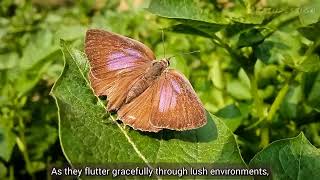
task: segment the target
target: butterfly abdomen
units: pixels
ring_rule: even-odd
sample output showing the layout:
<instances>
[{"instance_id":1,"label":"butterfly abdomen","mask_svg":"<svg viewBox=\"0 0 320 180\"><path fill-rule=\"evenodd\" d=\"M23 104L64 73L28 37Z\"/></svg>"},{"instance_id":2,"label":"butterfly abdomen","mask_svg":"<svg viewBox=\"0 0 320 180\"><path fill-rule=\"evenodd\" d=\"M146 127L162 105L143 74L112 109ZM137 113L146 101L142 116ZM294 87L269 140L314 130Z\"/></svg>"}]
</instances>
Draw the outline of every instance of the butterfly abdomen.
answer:
<instances>
[{"instance_id":1,"label":"butterfly abdomen","mask_svg":"<svg viewBox=\"0 0 320 180\"><path fill-rule=\"evenodd\" d=\"M125 103L129 103L130 102L135 98L144 92L147 88L153 84L154 84L154 82L168 66L168 64L163 62L165 61L163 60L159 61L153 61L150 66L141 77L141 78L136 81L133 85L131 89L130 89L126 99Z\"/></svg>"}]
</instances>

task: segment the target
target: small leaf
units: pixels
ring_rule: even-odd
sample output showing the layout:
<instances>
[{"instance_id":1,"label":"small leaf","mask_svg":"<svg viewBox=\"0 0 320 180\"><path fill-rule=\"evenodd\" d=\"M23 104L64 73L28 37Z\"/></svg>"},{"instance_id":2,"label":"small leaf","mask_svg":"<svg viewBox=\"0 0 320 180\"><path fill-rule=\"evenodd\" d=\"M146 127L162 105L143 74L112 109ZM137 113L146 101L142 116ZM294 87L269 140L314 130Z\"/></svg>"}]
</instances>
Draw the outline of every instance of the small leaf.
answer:
<instances>
[{"instance_id":1,"label":"small leaf","mask_svg":"<svg viewBox=\"0 0 320 180\"><path fill-rule=\"evenodd\" d=\"M303 72L315 72L320 70L320 59L318 55L316 54L312 54L309 56L304 58L302 62L303 63L301 63L297 65L296 66L297 69Z\"/></svg>"},{"instance_id":2,"label":"small leaf","mask_svg":"<svg viewBox=\"0 0 320 180\"><path fill-rule=\"evenodd\" d=\"M237 48L249 46L256 45L260 43L264 40L265 36L262 34L261 30L254 28L253 29L249 29L249 30L244 32L240 34L239 39L237 43Z\"/></svg>"},{"instance_id":3,"label":"small leaf","mask_svg":"<svg viewBox=\"0 0 320 180\"><path fill-rule=\"evenodd\" d=\"M7 169L5 165L1 162L0 163L0 178L2 178L6 177L7 173Z\"/></svg>"},{"instance_id":4,"label":"small leaf","mask_svg":"<svg viewBox=\"0 0 320 180\"><path fill-rule=\"evenodd\" d=\"M320 72L317 72L313 73L305 73L303 77L303 93L307 100L307 103L318 110L320 110L320 90L319 92L320 86Z\"/></svg>"},{"instance_id":5,"label":"small leaf","mask_svg":"<svg viewBox=\"0 0 320 180\"><path fill-rule=\"evenodd\" d=\"M231 96L235 97L236 99L243 100L250 100L252 98L251 94L250 89L246 84L238 80L233 80L227 84L227 92L231 94Z\"/></svg>"},{"instance_id":6,"label":"small leaf","mask_svg":"<svg viewBox=\"0 0 320 180\"><path fill-rule=\"evenodd\" d=\"M91 164L124 163L141 163L145 164L165 162L178 163L234 163L244 167L245 165L241 158L237 144L232 133L223 123L223 122L214 116L208 114L208 123L204 127L193 130L180 132L165 130L159 133L149 133L133 130L118 123L112 120L101 103L93 94L88 82L87 77L88 70L83 66L79 66L86 58L83 56L76 56L76 51L71 49L62 41L62 48L65 59L65 68L59 79L54 86L52 91L59 109L59 131L61 143L65 156L71 164Z\"/></svg>"},{"instance_id":7,"label":"small leaf","mask_svg":"<svg viewBox=\"0 0 320 180\"><path fill-rule=\"evenodd\" d=\"M256 155L250 162L250 167L259 167L264 166L271 169L272 178L270 177L259 177L259 179L275 179L279 180L296 179L301 179L316 180L320 175L320 151L310 143L302 133L296 137L285 139L273 142L267 147Z\"/></svg>"},{"instance_id":8,"label":"small leaf","mask_svg":"<svg viewBox=\"0 0 320 180\"><path fill-rule=\"evenodd\" d=\"M280 114L281 114L283 118L289 119L293 119L298 117L299 116L298 112L298 108L302 98L302 95L301 86L292 86L294 85L290 86L285 98L284 99L280 106Z\"/></svg>"},{"instance_id":9,"label":"small leaf","mask_svg":"<svg viewBox=\"0 0 320 180\"><path fill-rule=\"evenodd\" d=\"M4 159L5 161L9 161L16 141L15 140L15 134L8 128L1 124L0 125L0 157Z\"/></svg>"},{"instance_id":10,"label":"small leaf","mask_svg":"<svg viewBox=\"0 0 320 180\"><path fill-rule=\"evenodd\" d=\"M240 110L233 104L231 104L219 110L215 115L223 119L227 126L234 132L240 125L242 121L242 118Z\"/></svg>"},{"instance_id":11,"label":"small leaf","mask_svg":"<svg viewBox=\"0 0 320 180\"><path fill-rule=\"evenodd\" d=\"M319 22L312 24L308 26L299 28L298 30L301 34L307 38L312 41L316 41L319 37L320 29L320 22Z\"/></svg>"}]
</instances>

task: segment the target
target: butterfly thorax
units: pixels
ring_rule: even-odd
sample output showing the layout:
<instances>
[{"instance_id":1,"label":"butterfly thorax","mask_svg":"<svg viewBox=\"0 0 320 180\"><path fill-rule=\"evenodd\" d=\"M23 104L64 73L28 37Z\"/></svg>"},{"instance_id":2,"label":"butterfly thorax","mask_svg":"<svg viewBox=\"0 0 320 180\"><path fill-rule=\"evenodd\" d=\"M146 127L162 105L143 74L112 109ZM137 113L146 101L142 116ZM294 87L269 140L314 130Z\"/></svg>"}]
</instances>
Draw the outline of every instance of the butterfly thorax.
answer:
<instances>
[{"instance_id":1,"label":"butterfly thorax","mask_svg":"<svg viewBox=\"0 0 320 180\"><path fill-rule=\"evenodd\" d=\"M169 60L167 59L163 59L159 61L156 60L152 62L145 72L133 85L129 91L127 96L126 99L125 103L129 103L130 102L135 98L141 94L150 86L154 83L154 82L163 72L169 65Z\"/></svg>"}]
</instances>

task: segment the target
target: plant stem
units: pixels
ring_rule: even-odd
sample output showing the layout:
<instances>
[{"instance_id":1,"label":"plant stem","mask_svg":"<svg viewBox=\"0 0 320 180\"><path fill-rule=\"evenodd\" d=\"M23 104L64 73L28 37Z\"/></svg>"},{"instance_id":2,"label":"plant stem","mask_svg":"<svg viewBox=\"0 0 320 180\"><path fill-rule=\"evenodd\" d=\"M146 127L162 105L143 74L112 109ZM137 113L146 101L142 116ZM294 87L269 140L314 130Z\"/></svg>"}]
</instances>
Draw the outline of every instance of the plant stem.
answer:
<instances>
[{"instance_id":1,"label":"plant stem","mask_svg":"<svg viewBox=\"0 0 320 180\"><path fill-rule=\"evenodd\" d=\"M245 128L245 130L249 130L252 129L261 123L265 118L265 116L263 110L263 101L260 97L258 91L258 87L256 79L253 74L249 75L251 84L251 93L254 100L254 103L253 103L256 110L256 113L259 119L256 122L249 126Z\"/></svg>"},{"instance_id":2,"label":"plant stem","mask_svg":"<svg viewBox=\"0 0 320 180\"><path fill-rule=\"evenodd\" d=\"M264 148L268 145L270 140L269 135L269 127L273 118L283 101L289 89L289 84L291 80L292 75L287 81L283 87L281 89L275 99L271 106L266 119L267 120L264 126L261 131L261 142L260 147Z\"/></svg>"},{"instance_id":3,"label":"plant stem","mask_svg":"<svg viewBox=\"0 0 320 180\"><path fill-rule=\"evenodd\" d=\"M267 121L269 121L270 122L273 118L276 112L279 108L283 101L288 91L289 87L289 81L287 81L285 85L282 87L274 101L270 108L269 113L268 111Z\"/></svg>"},{"instance_id":4,"label":"plant stem","mask_svg":"<svg viewBox=\"0 0 320 180\"><path fill-rule=\"evenodd\" d=\"M9 168L9 180L14 180L15 179L14 176L14 167L11 165Z\"/></svg>"},{"instance_id":5,"label":"plant stem","mask_svg":"<svg viewBox=\"0 0 320 180\"><path fill-rule=\"evenodd\" d=\"M35 179L34 175L32 171L32 169L31 162L29 156L27 152L27 147L25 137L24 130L25 132L25 127L22 118L19 118L19 137L17 139L17 143L20 150L23 156L24 160L26 164L26 168L28 173L29 173L33 180L34 179Z\"/></svg>"},{"instance_id":6,"label":"plant stem","mask_svg":"<svg viewBox=\"0 0 320 180\"><path fill-rule=\"evenodd\" d=\"M262 148L266 148L264 147L268 146L270 140L269 137L269 128L266 124L266 127L262 128L261 131L261 137L260 135L261 139L260 146Z\"/></svg>"}]
</instances>

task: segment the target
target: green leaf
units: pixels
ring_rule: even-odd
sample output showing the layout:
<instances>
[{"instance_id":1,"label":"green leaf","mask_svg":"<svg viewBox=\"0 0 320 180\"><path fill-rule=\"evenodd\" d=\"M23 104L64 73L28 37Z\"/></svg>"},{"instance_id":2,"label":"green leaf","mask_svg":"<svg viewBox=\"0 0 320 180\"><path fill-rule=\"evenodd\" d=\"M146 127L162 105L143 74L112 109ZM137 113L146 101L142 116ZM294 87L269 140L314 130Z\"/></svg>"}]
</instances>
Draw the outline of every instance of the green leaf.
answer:
<instances>
[{"instance_id":1,"label":"green leaf","mask_svg":"<svg viewBox=\"0 0 320 180\"><path fill-rule=\"evenodd\" d=\"M52 62L58 54L59 50L59 46L54 41L53 34L49 31L41 31L36 34L32 36L32 40L30 40L26 47L23 49L23 53L21 58L13 56L17 59L15 64L8 66L12 68L6 72L5 82L6 80L7 85L9 84L13 86L14 92L18 97L20 97L30 90L38 83L41 78L43 74L47 72ZM12 60L11 58L7 60Z\"/></svg>"},{"instance_id":2,"label":"green leaf","mask_svg":"<svg viewBox=\"0 0 320 180\"><path fill-rule=\"evenodd\" d=\"M318 0L310 0L309 3L308 3L300 8L299 11L299 18L302 25L307 25L319 22L320 18L320 1Z\"/></svg>"},{"instance_id":3,"label":"green leaf","mask_svg":"<svg viewBox=\"0 0 320 180\"><path fill-rule=\"evenodd\" d=\"M8 69L16 67L18 63L18 57L17 53L8 53L4 54L0 54L0 70Z\"/></svg>"},{"instance_id":4,"label":"green leaf","mask_svg":"<svg viewBox=\"0 0 320 180\"><path fill-rule=\"evenodd\" d=\"M65 156L71 164L96 164L119 163L142 163L147 164L164 162L179 163L231 163L245 166L245 165L239 153L239 150L232 132L216 117L208 114L208 122L206 126L195 130L179 132L173 131L163 131L159 133L149 133L133 130L120 124L112 120L102 104L93 94L87 79L88 68L85 56L81 52L69 48L66 44L62 42L62 48L65 59L65 67L63 72L53 88L52 93L54 95L59 111L59 132L61 143Z\"/></svg>"},{"instance_id":5,"label":"green leaf","mask_svg":"<svg viewBox=\"0 0 320 180\"><path fill-rule=\"evenodd\" d=\"M227 126L234 132L240 125L242 121L241 113L239 109L233 104L231 104L219 110L215 115L223 119Z\"/></svg>"},{"instance_id":6,"label":"green leaf","mask_svg":"<svg viewBox=\"0 0 320 180\"><path fill-rule=\"evenodd\" d=\"M215 13L217 12L208 11L208 9L202 8L200 6L196 1L190 0L174 1L176 0L152 0L149 5L150 6L146 9L152 13L162 17L178 19L195 21L202 22L210 24L224 24L228 23L228 22L218 17L219 16Z\"/></svg>"},{"instance_id":7,"label":"green leaf","mask_svg":"<svg viewBox=\"0 0 320 180\"><path fill-rule=\"evenodd\" d=\"M16 141L15 140L15 135L11 130L11 129L5 126L1 123L0 124L0 158L4 159L5 161L9 161L10 158Z\"/></svg>"},{"instance_id":8,"label":"green leaf","mask_svg":"<svg viewBox=\"0 0 320 180\"><path fill-rule=\"evenodd\" d=\"M227 85L227 92L232 96L237 99L242 100L250 100L252 98L250 90L250 86L249 88L246 83L242 82L239 80L231 80Z\"/></svg>"},{"instance_id":9,"label":"green leaf","mask_svg":"<svg viewBox=\"0 0 320 180\"><path fill-rule=\"evenodd\" d=\"M292 86L294 85L290 86L288 91L283 101L280 106L280 112L283 118L288 119L293 119L298 117L298 108L301 102L302 96L301 86Z\"/></svg>"},{"instance_id":10,"label":"green leaf","mask_svg":"<svg viewBox=\"0 0 320 180\"><path fill-rule=\"evenodd\" d=\"M237 48L249 46L256 45L260 43L264 40L265 36L262 34L261 30L254 28L253 29L249 29L249 30L244 32L240 34L239 39L237 43Z\"/></svg>"},{"instance_id":11,"label":"green leaf","mask_svg":"<svg viewBox=\"0 0 320 180\"><path fill-rule=\"evenodd\" d=\"M57 132L56 128L55 128L43 123L44 124L34 125L32 126L26 130L26 141L28 148L28 152L31 158L36 160L42 158L44 153L56 142L57 138Z\"/></svg>"},{"instance_id":12,"label":"green leaf","mask_svg":"<svg viewBox=\"0 0 320 180\"><path fill-rule=\"evenodd\" d=\"M271 168L272 178L263 177L259 177L259 179L275 179L279 180L296 179L301 179L316 180L320 175L320 151L310 143L302 133L296 137L285 139L273 142L266 148L254 156L250 163L250 167L259 167L263 166Z\"/></svg>"},{"instance_id":13,"label":"green leaf","mask_svg":"<svg viewBox=\"0 0 320 180\"><path fill-rule=\"evenodd\" d=\"M316 54L311 54L310 56L303 58L302 62L297 65L296 66L297 69L303 72L315 72L320 70L320 59L318 55Z\"/></svg>"},{"instance_id":14,"label":"green leaf","mask_svg":"<svg viewBox=\"0 0 320 180\"><path fill-rule=\"evenodd\" d=\"M4 178L5 177L7 173L7 169L5 165L1 162L0 163L0 178Z\"/></svg>"},{"instance_id":15,"label":"green leaf","mask_svg":"<svg viewBox=\"0 0 320 180\"><path fill-rule=\"evenodd\" d=\"M229 23L227 19L222 17L214 11L201 7L200 8L200 4L195 1L191 0L173 1L175 0L152 0L149 5L150 6L146 9L150 12L159 16L178 20L187 26L192 27L208 34L210 34L219 30ZM177 29L182 33L181 25L177 26L172 29ZM190 31L196 31L189 28L185 30L185 33L190 33Z\"/></svg>"},{"instance_id":16,"label":"green leaf","mask_svg":"<svg viewBox=\"0 0 320 180\"><path fill-rule=\"evenodd\" d=\"M240 126L243 121L244 120L248 118L249 112L251 111L250 107L251 108L250 104L244 103L239 103L238 108L235 104L231 104L226 106L218 111L215 115L223 119L226 124L233 132Z\"/></svg>"},{"instance_id":17,"label":"green leaf","mask_svg":"<svg viewBox=\"0 0 320 180\"><path fill-rule=\"evenodd\" d=\"M59 48L58 44L54 42L54 38L52 33L50 31L46 30L47 31L41 31L34 35L26 47L24 48L23 55L19 63L21 69L26 69L30 68L41 61L45 61L49 59L47 58L59 50ZM40 51L38 50L41 49Z\"/></svg>"},{"instance_id":18,"label":"green leaf","mask_svg":"<svg viewBox=\"0 0 320 180\"><path fill-rule=\"evenodd\" d=\"M263 41L265 42L258 45L254 50L257 57L265 63L267 64L281 61L288 65L293 67L296 64L301 60L300 50L302 45L300 41L299 37L293 35L288 33L277 31Z\"/></svg>"},{"instance_id":19,"label":"green leaf","mask_svg":"<svg viewBox=\"0 0 320 180\"><path fill-rule=\"evenodd\" d=\"M320 22L319 22L312 24L308 26L299 28L298 30L301 34L307 38L312 41L316 41L319 37L320 29Z\"/></svg>"},{"instance_id":20,"label":"green leaf","mask_svg":"<svg viewBox=\"0 0 320 180\"><path fill-rule=\"evenodd\" d=\"M78 25L73 25L71 26L63 26L57 31L56 36L57 37L59 37L59 39L63 39L69 41L71 41L77 39L82 38L84 33L85 33L86 28L82 26Z\"/></svg>"},{"instance_id":21,"label":"green leaf","mask_svg":"<svg viewBox=\"0 0 320 180\"><path fill-rule=\"evenodd\" d=\"M307 103L318 110L320 110L320 90L319 92L320 86L320 72L315 72L313 73L304 73L303 80L303 93L306 99L307 99Z\"/></svg>"},{"instance_id":22,"label":"green leaf","mask_svg":"<svg viewBox=\"0 0 320 180\"><path fill-rule=\"evenodd\" d=\"M165 29L166 30L178 33L181 33L195 35L202 36L208 38L213 38L211 37L213 36L208 33L204 31L188 25L184 24L179 24L172 26Z\"/></svg>"}]
</instances>

